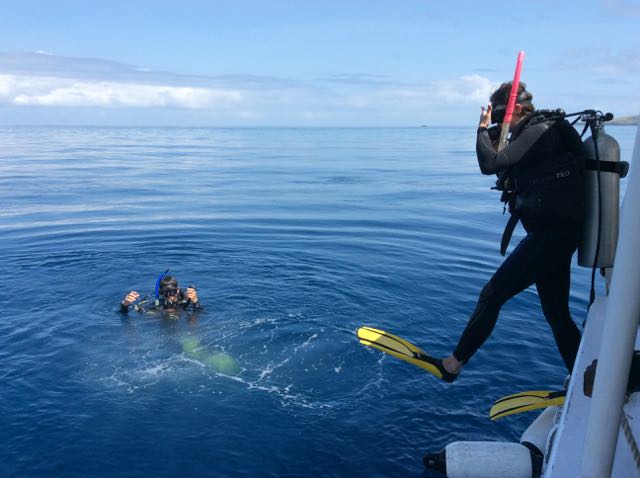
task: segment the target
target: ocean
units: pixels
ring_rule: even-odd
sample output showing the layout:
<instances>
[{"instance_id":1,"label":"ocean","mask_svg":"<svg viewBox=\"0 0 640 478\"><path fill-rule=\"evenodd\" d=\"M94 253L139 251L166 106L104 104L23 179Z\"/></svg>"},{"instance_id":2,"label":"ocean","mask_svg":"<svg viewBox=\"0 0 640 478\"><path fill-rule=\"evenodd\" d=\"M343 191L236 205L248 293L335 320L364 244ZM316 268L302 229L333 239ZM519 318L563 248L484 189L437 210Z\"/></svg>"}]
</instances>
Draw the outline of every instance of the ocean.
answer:
<instances>
[{"instance_id":1,"label":"ocean","mask_svg":"<svg viewBox=\"0 0 640 478\"><path fill-rule=\"evenodd\" d=\"M451 352L484 284L500 264L499 242L506 220L492 177L480 175L475 156L475 128L180 128L0 127L0 274L6 287L0 336L0 477L101 477L248 476L263 477L441 476L423 470L422 455L456 440L516 440L536 415L528 412L491 423L487 412L495 399L520 390L558 388L567 375L533 289L527 290L505 305L495 331L453 384L444 384L419 368L358 344L354 331L363 324L384 329L406 338L437 357ZM130 289L152 296L157 276L167 269L185 286L195 286L204 308L175 318L135 312L119 314L118 304ZM586 316L590 271L574 265L570 308L579 326ZM623 159L629 160L636 128L616 126L607 129L621 143ZM233 366L222 370L211 357L225 357ZM518 227L511 247L524 233Z\"/></svg>"}]
</instances>

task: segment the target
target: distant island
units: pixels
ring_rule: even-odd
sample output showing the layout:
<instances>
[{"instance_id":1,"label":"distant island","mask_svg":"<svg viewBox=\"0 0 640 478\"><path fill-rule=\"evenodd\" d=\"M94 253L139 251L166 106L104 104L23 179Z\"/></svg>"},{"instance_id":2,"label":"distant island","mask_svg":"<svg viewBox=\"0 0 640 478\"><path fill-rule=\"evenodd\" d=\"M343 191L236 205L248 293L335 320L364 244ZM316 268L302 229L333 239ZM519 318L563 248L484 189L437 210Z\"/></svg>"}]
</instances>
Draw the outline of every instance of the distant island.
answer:
<instances>
[{"instance_id":1,"label":"distant island","mask_svg":"<svg viewBox=\"0 0 640 478\"><path fill-rule=\"evenodd\" d=\"M614 119L609 122L608 123L608 124L617 125L637 125L640 117L639 115L634 115L636 116L630 116L614 117Z\"/></svg>"}]
</instances>

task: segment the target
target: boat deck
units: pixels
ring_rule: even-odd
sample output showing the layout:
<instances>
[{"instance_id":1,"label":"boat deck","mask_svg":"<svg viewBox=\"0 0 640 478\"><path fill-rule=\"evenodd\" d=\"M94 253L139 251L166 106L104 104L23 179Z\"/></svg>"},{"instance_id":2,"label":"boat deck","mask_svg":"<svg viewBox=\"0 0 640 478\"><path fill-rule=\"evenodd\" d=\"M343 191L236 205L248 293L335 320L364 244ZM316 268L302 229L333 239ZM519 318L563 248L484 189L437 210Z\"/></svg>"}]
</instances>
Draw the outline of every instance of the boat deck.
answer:
<instances>
[{"instance_id":1,"label":"boat deck","mask_svg":"<svg viewBox=\"0 0 640 478\"><path fill-rule=\"evenodd\" d=\"M608 297L601 297L596 299L590 310L576 362L575 371L570 382L565 404L556 419L560 422L554 440L555 444L546 458L548 462L544 477L549 478L565 478L569 476L580 476L587 424L591 399L583 394L583 372L599 354L600 341L604 324L605 311ZM613 466L612 477L627 477L640 476L640 472L635 464L632 448L625 436L621 425ZM640 435L640 393L633 393L624 407L625 417L635 441ZM639 341L636 337L636 349L640 349Z\"/></svg>"}]
</instances>

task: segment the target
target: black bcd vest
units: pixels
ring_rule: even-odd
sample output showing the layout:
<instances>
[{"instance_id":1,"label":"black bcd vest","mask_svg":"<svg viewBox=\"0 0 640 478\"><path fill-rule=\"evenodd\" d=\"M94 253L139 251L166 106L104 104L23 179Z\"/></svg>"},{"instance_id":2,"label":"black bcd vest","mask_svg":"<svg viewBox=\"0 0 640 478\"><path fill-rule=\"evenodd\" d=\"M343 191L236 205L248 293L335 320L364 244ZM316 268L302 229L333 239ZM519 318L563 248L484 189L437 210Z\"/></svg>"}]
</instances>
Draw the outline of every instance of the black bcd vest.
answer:
<instances>
[{"instance_id":1,"label":"black bcd vest","mask_svg":"<svg viewBox=\"0 0 640 478\"><path fill-rule=\"evenodd\" d=\"M528 158L526 162L518 163L499 175L497 190L502 190L502 200L508 208L511 216L502 238L501 254L504 255L513 230L520 219L541 225L556 226L579 225L584 215L584 184L585 156L581 139L571 124L561 117L551 117L534 112L522 125L522 129L546 121L549 125L549 130L545 134L555 135L556 146L553 152L538 157Z\"/></svg>"}]
</instances>

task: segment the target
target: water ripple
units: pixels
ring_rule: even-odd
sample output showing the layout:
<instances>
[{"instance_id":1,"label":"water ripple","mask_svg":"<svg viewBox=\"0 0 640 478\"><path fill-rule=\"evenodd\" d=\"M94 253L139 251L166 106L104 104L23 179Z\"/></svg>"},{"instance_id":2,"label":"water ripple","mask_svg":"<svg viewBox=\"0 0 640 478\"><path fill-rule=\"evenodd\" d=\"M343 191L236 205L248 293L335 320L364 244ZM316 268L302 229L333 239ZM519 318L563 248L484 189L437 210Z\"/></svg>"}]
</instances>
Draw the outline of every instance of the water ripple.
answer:
<instances>
[{"instance_id":1,"label":"water ripple","mask_svg":"<svg viewBox=\"0 0 640 478\"><path fill-rule=\"evenodd\" d=\"M485 415L493 398L530 387L556 386L565 373L533 291L527 291L507 304L494 333L456 383L447 387L414 367L359 345L353 332L364 324L389 329L437 354L449 353L475 304L478 291L500 263L497 247L505 221L489 178L478 175L473 152L473 128L357 129L230 129L0 128L0 235L0 272L5 282L5 318L0 323L0 415L9 419L0 430L0 442L7 444L0 457L15 476L174 476L178 474L229 476L419 476L422 472L421 453L460 439L516 439L531 417L517 417L508 424L491 425ZM205 308L176 317L118 312L118 302L131 289L151 296L157 275L169 267L183 285L195 285ZM570 308L580 323L586 306L588 272L575 269ZM622 135L623 151L633 138Z\"/></svg>"}]
</instances>

